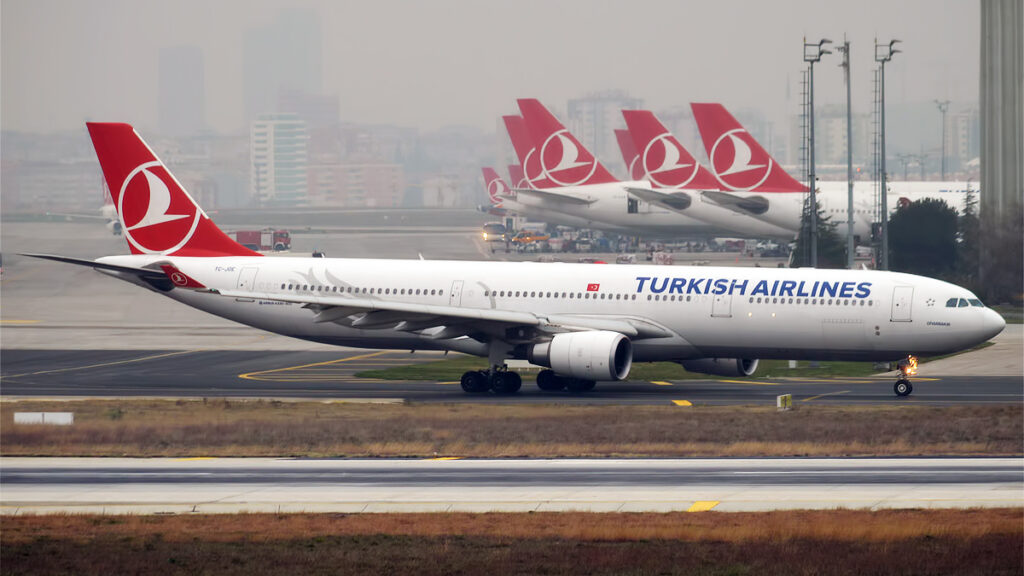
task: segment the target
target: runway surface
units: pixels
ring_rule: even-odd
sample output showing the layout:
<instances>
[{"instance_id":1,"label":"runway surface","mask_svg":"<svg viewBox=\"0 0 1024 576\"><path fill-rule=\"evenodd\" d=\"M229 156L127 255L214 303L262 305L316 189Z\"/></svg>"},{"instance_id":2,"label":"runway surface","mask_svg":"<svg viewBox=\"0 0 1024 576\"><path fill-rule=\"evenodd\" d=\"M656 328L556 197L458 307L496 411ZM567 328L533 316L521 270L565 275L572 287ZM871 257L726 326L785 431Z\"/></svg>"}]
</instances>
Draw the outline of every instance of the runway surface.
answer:
<instances>
[{"instance_id":1,"label":"runway surface","mask_svg":"<svg viewBox=\"0 0 1024 576\"><path fill-rule=\"evenodd\" d=\"M1018 458L928 459L480 460L389 460L0 458L0 502L4 514L76 512L123 513L221 513L247 511L294 512L550 511L567 510L612 511L748 511L790 509L1024 506L1024 461Z\"/></svg>"},{"instance_id":2,"label":"runway surface","mask_svg":"<svg viewBox=\"0 0 1024 576\"><path fill-rule=\"evenodd\" d=\"M898 399L892 392L893 378L886 376L835 378L793 377L713 380L637 381L601 383L590 393L543 392L527 381L518 395L506 396L464 394L457 382L375 380L355 377L358 372L443 359L440 353L347 350L333 352L205 350L0 350L0 388L4 397L256 397L331 399L397 399L420 402L533 403L551 402L581 404L773 404L777 395L791 393L795 401L834 404L982 404L1021 403L1024 399L1020 377L945 377L916 379L913 396Z\"/></svg>"}]
</instances>

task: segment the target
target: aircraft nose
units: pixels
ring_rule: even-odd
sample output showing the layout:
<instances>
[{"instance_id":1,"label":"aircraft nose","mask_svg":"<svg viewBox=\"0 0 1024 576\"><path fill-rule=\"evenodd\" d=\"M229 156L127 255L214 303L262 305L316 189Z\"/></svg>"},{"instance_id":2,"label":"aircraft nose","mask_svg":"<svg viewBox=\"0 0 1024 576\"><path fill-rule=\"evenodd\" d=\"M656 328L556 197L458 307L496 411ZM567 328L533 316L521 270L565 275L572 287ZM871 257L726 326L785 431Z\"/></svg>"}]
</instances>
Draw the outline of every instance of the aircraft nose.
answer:
<instances>
[{"instance_id":1,"label":"aircraft nose","mask_svg":"<svg viewBox=\"0 0 1024 576\"><path fill-rule=\"evenodd\" d=\"M984 310L985 315L983 319L982 326L986 340L990 339L1002 332L1005 327L1006 323L1002 316L993 310L989 309Z\"/></svg>"}]
</instances>

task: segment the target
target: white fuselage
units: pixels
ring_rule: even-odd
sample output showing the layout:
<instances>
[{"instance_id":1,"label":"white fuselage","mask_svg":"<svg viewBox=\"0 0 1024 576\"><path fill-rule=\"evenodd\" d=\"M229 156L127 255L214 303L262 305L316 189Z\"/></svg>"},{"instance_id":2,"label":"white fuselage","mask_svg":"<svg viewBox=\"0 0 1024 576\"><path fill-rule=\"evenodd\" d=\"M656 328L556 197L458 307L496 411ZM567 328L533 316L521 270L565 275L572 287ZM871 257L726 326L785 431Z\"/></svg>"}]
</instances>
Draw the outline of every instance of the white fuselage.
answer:
<instances>
[{"instance_id":1,"label":"white fuselage","mask_svg":"<svg viewBox=\"0 0 1024 576\"><path fill-rule=\"evenodd\" d=\"M937 280L892 272L829 270L444 261L257 257L183 257L135 255L104 257L99 262L136 268L167 261L208 288L305 298L314 305L320 297L355 298L469 309L527 312L539 317L556 314L594 319L635 320L664 329L665 336L635 340L633 350L636 361L659 361L709 357L891 360L911 354L940 354L960 350L984 341L1003 329L1003 322L995 312L980 305L948 308L945 303L951 298L976 299L968 290ZM341 322L313 322L315 312L307 305L257 298L237 298L175 287L164 294L192 307L257 328L302 339L355 347L405 349L444 349L486 355L486 345L468 335L443 340L433 334L397 331L394 323L359 329Z\"/></svg>"},{"instance_id":2,"label":"white fuselage","mask_svg":"<svg viewBox=\"0 0 1024 576\"><path fill-rule=\"evenodd\" d=\"M898 207L903 197L911 202L930 198L944 200L953 209L962 212L969 185L965 182L923 182L888 182L889 190L887 194L887 212L890 216ZM804 202L809 194L801 192L775 193L731 192L736 196L765 198L768 202L768 211L752 217L795 232L799 229ZM846 236L848 205L848 185L845 181L819 182L819 190L816 196L823 215L830 217L830 221L837 224L836 231L840 236ZM875 205L877 187L875 182L858 181L854 183L854 235L860 237L862 245L870 242L871 224L877 220Z\"/></svg>"},{"instance_id":3,"label":"white fuselage","mask_svg":"<svg viewBox=\"0 0 1024 576\"><path fill-rule=\"evenodd\" d=\"M679 210L672 210L641 200L635 202L635 209L631 212L629 187L652 188L648 181L637 181L558 188L557 193L588 199L589 203L560 202L555 199L536 197L521 193L516 199L528 211L533 211L532 217L552 220L565 216L587 222L589 227L645 235L678 235L697 234L707 236L740 234L748 238L771 238L792 240L794 233L771 223L709 203L700 203L700 191L684 190L680 192L690 195L691 205Z\"/></svg>"}]
</instances>

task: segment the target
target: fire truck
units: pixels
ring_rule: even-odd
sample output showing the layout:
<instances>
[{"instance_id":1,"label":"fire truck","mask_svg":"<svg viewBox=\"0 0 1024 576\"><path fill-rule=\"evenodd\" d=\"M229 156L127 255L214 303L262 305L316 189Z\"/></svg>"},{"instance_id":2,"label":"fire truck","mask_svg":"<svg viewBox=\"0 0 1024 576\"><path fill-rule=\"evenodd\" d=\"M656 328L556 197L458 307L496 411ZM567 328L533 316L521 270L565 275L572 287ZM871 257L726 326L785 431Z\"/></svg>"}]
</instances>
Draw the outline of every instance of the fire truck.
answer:
<instances>
[{"instance_id":1,"label":"fire truck","mask_svg":"<svg viewBox=\"0 0 1024 576\"><path fill-rule=\"evenodd\" d=\"M289 250L291 246L290 233L286 230L278 230L267 228L262 230L240 230L234 232L234 236L237 242L253 250L260 251L280 251Z\"/></svg>"}]
</instances>

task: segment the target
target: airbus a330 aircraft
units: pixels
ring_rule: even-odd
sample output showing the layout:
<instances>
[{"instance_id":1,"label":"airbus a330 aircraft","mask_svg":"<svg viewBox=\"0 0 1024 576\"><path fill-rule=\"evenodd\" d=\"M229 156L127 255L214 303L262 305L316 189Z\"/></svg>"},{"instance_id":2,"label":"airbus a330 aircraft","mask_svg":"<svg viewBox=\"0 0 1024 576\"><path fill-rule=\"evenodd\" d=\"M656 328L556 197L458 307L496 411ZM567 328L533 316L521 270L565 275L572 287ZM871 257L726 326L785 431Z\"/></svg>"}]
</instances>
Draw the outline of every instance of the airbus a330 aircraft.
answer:
<instances>
[{"instance_id":1,"label":"airbus a330 aircraft","mask_svg":"<svg viewBox=\"0 0 1024 576\"><path fill-rule=\"evenodd\" d=\"M759 358L892 361L914 354L944 354L968 348L999 334L1005 323L966 289L933 279L891 272L490 262L262 257L233 241L215 225L128 124L91 123L87 125L132 254L84 260L51 255L32 255L87 266L201 310L261 329L311 341L368 348L454 350L488 358L488 370L464 373L461 386L468 393L516 393L521 377L505 368L506 358L521 358L546 367L536 378L541 390L588 391L596 382L627 379L633 361L674 361L701 373L747 375L754 372ZM911 393L910 381L901 376L894 389L900 396Z\"/></svg>"}]
</instances>

